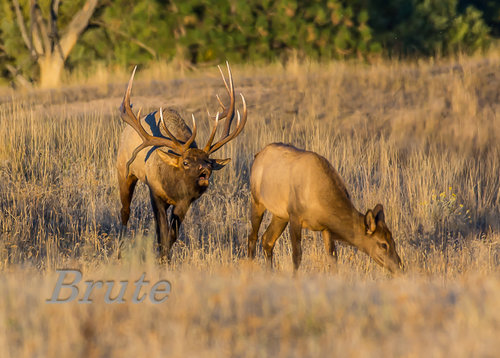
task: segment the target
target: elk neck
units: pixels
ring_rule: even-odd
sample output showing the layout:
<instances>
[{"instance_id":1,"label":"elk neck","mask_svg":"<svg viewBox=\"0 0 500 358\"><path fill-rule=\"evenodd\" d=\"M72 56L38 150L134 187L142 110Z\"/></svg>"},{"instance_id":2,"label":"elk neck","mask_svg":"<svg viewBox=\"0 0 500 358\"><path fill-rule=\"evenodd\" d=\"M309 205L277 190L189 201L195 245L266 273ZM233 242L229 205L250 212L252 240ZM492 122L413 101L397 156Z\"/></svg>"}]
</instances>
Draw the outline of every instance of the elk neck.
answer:
<instances>
[{"instance_id":1,"label":"elk neck","mask_svg":"<svg viewBox=\"0 0 500 358\"><path fill-rule=\"evenodd\" d=\"M339 237L343 241L351 245L356 247L366 253L368 253L369 243L365 236L366 228L365 229L364 215L351 206L350 210L345 210L339 214L338 210L331 212L325 225L328 229Z\"/></svg>"}]
</instances>

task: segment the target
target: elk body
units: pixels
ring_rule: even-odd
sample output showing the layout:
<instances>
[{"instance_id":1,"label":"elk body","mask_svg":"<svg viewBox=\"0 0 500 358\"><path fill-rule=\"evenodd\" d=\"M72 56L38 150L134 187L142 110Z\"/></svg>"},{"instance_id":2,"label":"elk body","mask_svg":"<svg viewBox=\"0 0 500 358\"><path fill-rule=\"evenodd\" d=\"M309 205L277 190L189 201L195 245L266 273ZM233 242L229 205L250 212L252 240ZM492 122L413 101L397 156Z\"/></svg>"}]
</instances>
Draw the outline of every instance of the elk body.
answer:
<instances>
[{"instance_id":1,"label":"elk body","mask_svg":"<svg viewBox=\"0 0 500 358\"><path fill-rule=\"evenodd\" d=\"M194 115L192 132L177 112L171 109L160 110L149 114L142 118L139 110L137 116L130 106L130 97L135 70L132 74L120 109L121 117L127 124L121 135L117 159L117 167L120 196L122 206L121 210L122 236L130 217L130 205L136 184L139 179L149 187L151 202L155 218L157 239L161 257L170 258L170 250L177 238L179 228L192 202L201 196L207 189L212 171L222 169L231 159L213 159L209 156L240 134L245 125L247 117L245 98L241 95L243 103L243 116L237 110L237 126L231 133L231 124L235 116L235 95L231 69L227 63L229 84L226 80L222 71L219 67L230 101L229 106L224 106L218 97L222 112L217 112L214 125L205 148L199 149L195 141L197 131ZM221 140L214 143L219 121L226 118ZM170 218L166 211L172 206Z\"/></svg>"},{"instance_id":2,"label":"elk body","mask_svg":"<svg viewBox=\"0 0 500 358\"><path fill-rule=\"evenodd\" d=\"M363 214L354 208L344 183L330 163L323 157L313 152L301 150L289 145L278 143L274 143L267 146L257 154L252 166L250 179L251 191L251 220L252 230L248 238L248 256L254 259L259 228L266 209L272 213L272 219L262 238L262 246L268 263L271 267L274 244L289 222L294 267L296 271L301 263L302 252L301 245L301 228L308 228L314 231L321 231L327 254L336 259L335 240L342 241L356 247L370 256L375 262L393 272L401 271L402 265L391 234L385 223L383 208L380 204Z\"/></svg>"}]
</instances>

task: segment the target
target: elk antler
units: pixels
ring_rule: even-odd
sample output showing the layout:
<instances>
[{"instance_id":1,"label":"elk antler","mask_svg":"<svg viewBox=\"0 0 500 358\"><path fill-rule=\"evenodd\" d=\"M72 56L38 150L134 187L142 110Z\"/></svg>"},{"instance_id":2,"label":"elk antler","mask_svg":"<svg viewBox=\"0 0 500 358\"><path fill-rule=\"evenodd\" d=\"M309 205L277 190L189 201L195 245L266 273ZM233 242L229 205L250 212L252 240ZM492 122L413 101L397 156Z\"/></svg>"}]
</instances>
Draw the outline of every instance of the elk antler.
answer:
<instances>
[{"instance_id":1,"label":"elk antler","mask_svg":"<svg viewBox=\"0 0 500 358\"><path fill-rule=\"evenodd\" d=\"M247 111L246 102L243 95L240 93L243 104L243 119L241 119L239 111L237 111L237 122L236 129L230 134L230 129L235 113L235 97L232 73L228 62L226 61L229 79L229 84L228 84L221 68L218 66L221 76L230 99L230 103L228 107L224 106L218 94L216 97L222 110L222 113L217 112L215 119L215 123L208 141L203 150L209 154L213 153L240 134L246 124L247 116ZM219 120L226 118L225 126L223 132L223 136L219 141L212 145L219 122Z\"/></svg>"},{"instance_id":2,"label":"elk antler","mask_svg":"<svg viewBox=\"0 0 500 358\"><path fill-rule=\"evenodd\" d=\"M141 150L149 146L163 147L167 147L173 150L176 154L181 155L185 152L194 141L196 134L196 123L193 115L193 128L191 136L183 145L171 134L163 120L162 108L160 108L160 116L161 122L166 132L170 138L160 137L151 135L142 127L140 120L140 114L141 110L139 110L137 116L133 113L130 103L130 97L133 81L137 67L137 65L134 69L130 78L124 98L120 107L120 111L122 120L131 126L139 135L143 141L133 152L131 157L126 166L127 174L129 170L129 167Z\"/></svg>"}]
</instances>

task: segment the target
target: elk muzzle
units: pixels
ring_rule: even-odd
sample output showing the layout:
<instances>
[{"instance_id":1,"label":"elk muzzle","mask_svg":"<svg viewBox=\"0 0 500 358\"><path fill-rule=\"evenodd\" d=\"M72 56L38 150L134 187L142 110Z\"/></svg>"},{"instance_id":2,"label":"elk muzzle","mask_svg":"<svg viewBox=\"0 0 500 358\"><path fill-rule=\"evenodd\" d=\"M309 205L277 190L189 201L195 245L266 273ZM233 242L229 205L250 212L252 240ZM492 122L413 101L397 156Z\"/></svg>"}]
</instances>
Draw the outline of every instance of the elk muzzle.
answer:
<instances>
[{"instance_id":1,"label":"elk muzzle","mask_svg":"<svg viewBox=\"0 0 500 358\"><path fill-rule=\"evenodd\" d=\"M389 258L384 261L386 261L384 265L391 273L395 275L399 275L404 273L404 266L398 254L396 252L395 254L395 258L393 257Z\"/></svg>"},{"instance_id":2,"label":"elk muzzle","mask_svg":"<svg viewBox=\"0 0 500 358\"><path fill-rule=\"evenodd\" d=\"M208 186L209 184L209 179L211 174L211 170L208 168L201 165L200 164L199 170L198 181L198 185L203 187L204 186Z\"/></svg>"}]
</instances>

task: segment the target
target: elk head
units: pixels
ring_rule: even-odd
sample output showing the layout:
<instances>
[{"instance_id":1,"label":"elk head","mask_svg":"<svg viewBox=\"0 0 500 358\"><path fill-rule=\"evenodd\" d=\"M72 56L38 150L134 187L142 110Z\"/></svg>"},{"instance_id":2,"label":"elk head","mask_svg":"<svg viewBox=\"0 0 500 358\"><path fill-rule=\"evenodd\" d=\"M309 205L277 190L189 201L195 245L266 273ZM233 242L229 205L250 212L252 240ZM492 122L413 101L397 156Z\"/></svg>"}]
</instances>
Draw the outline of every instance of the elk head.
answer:
<instances>
[{"instance_id":1,"label":"elk head","mask_svg":"<svg viewBox=\"0 0 500 358\"><path fill-rule=\"evenodd\" d=\"M392 235L385 222L385 218L382 204L377 204L373 210L368 210L364 217L365 227L365 240L370 243L366 249L369 256L376 262L383 267L387 268L392 273L402 272L403 267L401 260L395 249L395 243L392 237Z\"/></svg>"},{"instance_id":2,"label":"elk head","mask_svg":"<svg viewBox=\"0 0 500 358\"><path fill-rule=\"evenodd\" d=\"M232 159L213 159L209 156L240 134L246 124L247 116L247 108L244 96L240 94L243 104L243 116L236 110L237 122L235 129L231 133L230 128L235 115L235 97L233 80L231 70L227 62L227 67L229 79L228 83L220 67L218 67L230 99L230 104L226 107L217 95L221 109L214 118L215 123L205 147L201 149L192 146L197 133L196 119L192 114L193 123L191 137L183 143L176 138L169 130L163 118L163 108L159 110L161 126L169 138L150 135L143 127L141 123L141 109L136 116L133 112L130 103L130 96L136 68L132 72L120 110L122 119L137 132L143 141L133 152L131 157L127 163L127 174L131 164L141 150L149 146L158 147L157 154L162 161L167 164L179 180L184 179L204 190L209 184L209 179L213 170L220 170ZM225 125L221 139L214 143L215 137L220 120L226 118Z\"/></svg>"}]
</instances>

